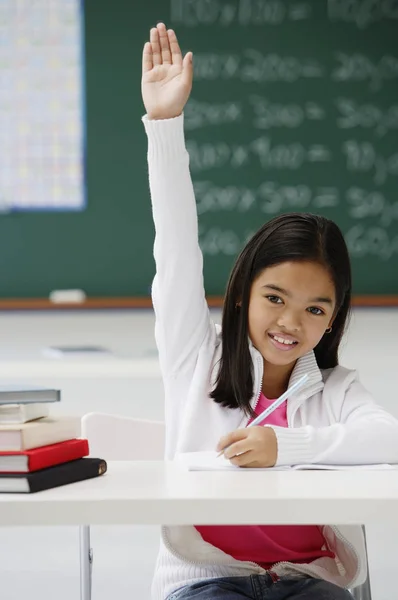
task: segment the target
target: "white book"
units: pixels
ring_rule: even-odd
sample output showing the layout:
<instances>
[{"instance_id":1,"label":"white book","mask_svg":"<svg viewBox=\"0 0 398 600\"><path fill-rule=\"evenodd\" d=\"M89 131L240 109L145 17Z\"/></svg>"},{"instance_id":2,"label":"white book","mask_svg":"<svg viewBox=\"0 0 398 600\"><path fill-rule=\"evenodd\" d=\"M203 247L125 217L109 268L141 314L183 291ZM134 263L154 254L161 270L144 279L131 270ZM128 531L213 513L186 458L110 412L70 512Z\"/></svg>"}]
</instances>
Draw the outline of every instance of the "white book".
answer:
<instances>
[{"instance_id":1,"label":"white book","mask_svg":"<svg viewBox=\"0 0 398 600\"><path fill-rule=\"evenodd\" d=\"M222 455L219 458L216 451L200 451L196 452L178 453L174 460L185 469L189 471L219 471L223 470L249 472L258 471L282 471L305 470L393 470L398 468L398 465L383 464L357 465L342 465L320 464L302 464L290 466L284 466L264 468L242 468L234 465Z\"/></svg>"},{"instance_id":2,"label":"white book","mask_svg":"<svg viewBox=\"0 0 398 600\"><path fill-rule=\"evenodd\" d=\"M30 403L28 404L12 404L0 405L0 424L11 423L22 423L49 416L49 409L48 404L42 403Z\"/></svg>"},{"instance_id":3,"label":"white book","mask_svg":"<svg viewBox=\"0 0 398 600\"><path fill-rule=\"evenodd\" d=\"M25 423L13 424L0 424L0 451L21 451L39 447L77 438L80 436L81 424L81 420L77 417L69 417L64 416L55 418L47 417Z\"/></svg>"}]
</instances>

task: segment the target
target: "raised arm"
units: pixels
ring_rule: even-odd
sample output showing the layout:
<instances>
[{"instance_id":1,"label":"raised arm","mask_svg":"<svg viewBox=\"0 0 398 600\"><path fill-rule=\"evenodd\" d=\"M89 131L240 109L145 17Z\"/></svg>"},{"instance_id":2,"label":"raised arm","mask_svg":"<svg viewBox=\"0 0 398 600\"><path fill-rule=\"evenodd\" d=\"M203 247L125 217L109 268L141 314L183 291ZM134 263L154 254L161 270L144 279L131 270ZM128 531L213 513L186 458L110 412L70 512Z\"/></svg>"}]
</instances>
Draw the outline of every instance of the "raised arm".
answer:
<instances>
[{"instance_id":1,"label":"raised arm","mask_svg":"<svg viewBox=\"0 0 398 600\"><path fill-rule=\"evenodd\" d=\"M156 318L155 333L163 376L168 376L183 371L189 372L194 367L200 347L210 327L209 311L206 303L203 282L203 261L198 242L198 229L196 205L189 169L189 157L185 147L182 112L191 92L193 71L191 52L183 58L175 33L171 30L167 31L164 24L158 24L150 33L150 41L145 44L143 53L142 96L147 113L143 120L148 138L148 156L149 178L155 233L154 255L156 264L156 273L152 288L152 296Z\"/></svg>"}]
</instances>

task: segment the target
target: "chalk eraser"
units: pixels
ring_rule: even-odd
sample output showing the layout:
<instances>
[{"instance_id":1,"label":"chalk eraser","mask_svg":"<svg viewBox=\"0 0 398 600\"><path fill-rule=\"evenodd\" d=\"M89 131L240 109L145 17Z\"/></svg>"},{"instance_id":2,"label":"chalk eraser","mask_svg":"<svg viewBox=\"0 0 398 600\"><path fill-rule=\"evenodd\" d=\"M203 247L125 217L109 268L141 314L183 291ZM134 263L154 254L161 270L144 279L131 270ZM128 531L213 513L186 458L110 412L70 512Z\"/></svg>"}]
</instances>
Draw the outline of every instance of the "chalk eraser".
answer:
<instances>
[{"instance_id":1,"label":"chalk eraser","mask_svg":"<svg viewBox=\"0 0 398 600\"><path fill-rule=\"evenodd\" d=\"M55 290L50 293L49 298L51 302L58 303L83 303L86 299L86 295L84 291L79 289L69 289L67 290Z\"/></svg>"}]
</instances>

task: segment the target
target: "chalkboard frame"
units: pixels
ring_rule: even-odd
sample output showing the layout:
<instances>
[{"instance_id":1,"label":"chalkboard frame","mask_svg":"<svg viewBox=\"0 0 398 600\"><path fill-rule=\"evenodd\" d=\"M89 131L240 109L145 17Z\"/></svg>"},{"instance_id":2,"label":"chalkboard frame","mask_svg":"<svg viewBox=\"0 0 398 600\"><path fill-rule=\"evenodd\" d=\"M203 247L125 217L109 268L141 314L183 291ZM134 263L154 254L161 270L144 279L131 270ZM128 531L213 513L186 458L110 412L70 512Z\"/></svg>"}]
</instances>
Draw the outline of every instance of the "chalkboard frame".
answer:
<instances>
[{"instance_id":1,"label":"chalkboard frame","mask_svg":"<svg viewBox=\"0 0 398 600\"><path fill-rule=\"evenodd\" d=\"M91 297L82 302L58 302L56 303L44 298L13 298L0 300L0 311L33 310L50 310L54 311L61 310L77 310L130 309L145 309L152 308L152 301L150 297ZM398 295L353 295L352 306L357 307L398 307ZM223 304L223 297L219 296L211 296L206 299L210 308L221 308Z\"/></svg>"}]
</instances>

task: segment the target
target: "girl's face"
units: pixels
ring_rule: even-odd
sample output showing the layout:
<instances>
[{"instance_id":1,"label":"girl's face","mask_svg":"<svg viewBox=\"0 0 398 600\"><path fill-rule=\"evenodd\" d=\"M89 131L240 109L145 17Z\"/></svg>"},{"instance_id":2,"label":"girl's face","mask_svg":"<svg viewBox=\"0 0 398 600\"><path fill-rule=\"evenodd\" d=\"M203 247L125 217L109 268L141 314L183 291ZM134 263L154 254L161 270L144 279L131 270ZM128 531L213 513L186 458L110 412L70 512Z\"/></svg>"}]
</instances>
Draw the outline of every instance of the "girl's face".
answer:
<instances>
[{"instance_id":1,"label":"girl's face","mask_svg":"<svg viewBox=\"0 0 398 600\"><path fill-rule=\"evenodd\" d=\"M261 272L252 285L250 296L248 316L249 324L249 334L252 342L262 355L265 361L273 365L284 366L289 365L314 348L325 334L325 330L332 324L336 301L334 284L326 268L314 262L286 262L267 268Z\"/></svg>"}]
</instances>

